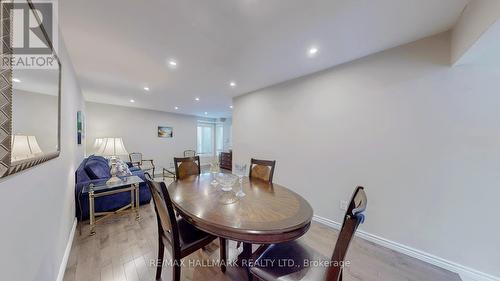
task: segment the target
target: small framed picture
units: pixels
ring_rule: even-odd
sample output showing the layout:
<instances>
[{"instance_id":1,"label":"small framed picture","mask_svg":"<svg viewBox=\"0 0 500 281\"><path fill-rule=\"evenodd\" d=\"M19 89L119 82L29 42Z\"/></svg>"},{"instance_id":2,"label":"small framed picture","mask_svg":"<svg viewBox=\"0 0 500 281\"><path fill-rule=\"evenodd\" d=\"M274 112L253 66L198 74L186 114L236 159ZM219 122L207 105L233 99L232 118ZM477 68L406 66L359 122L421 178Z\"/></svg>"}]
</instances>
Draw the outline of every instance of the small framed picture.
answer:
<instances>
[{"instance_id":1,"label":"small framed picture","mask_svg":"<svg viewBox=\"0 0 500 281\"><path fill-rule=\"evenodd\" d=\"M80 145L82 144L82 141L85 136L85 125L84 116L82 111L77 111L77 144Z\"/></svg>"},{"instance_id":2,"label":"small framed picture","mask_svg":"<svg viewBox=\"0 0 500 281\"><path fill-rule=\"evenodd\" d=\"M163 138L173 138L173 128L171 127L162 126L158 126L158 137Z\"/></svg>"}]
</instances>

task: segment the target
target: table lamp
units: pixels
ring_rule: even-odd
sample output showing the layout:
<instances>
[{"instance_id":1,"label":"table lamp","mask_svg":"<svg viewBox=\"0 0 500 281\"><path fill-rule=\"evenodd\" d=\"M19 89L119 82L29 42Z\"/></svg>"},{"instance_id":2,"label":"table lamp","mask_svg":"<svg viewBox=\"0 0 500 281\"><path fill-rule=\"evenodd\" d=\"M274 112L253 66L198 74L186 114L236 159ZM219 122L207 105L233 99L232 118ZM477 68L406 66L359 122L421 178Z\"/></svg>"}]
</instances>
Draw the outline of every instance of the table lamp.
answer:
<instances>
[{"instance_id":1,"label":"table lamp","mask_svg":"<svg viewBox=\"0 0 500 281\"><path fill-rule=\"evenodd\" d=\"M109 156L111 164L110 173L112 177L106 182L109 184L116 183L122 180L116 176L118 171L116 163L117 158L120 156L128 155L128 153L124 146L122 138L103 138L100 146L96 154L104 156Z\"/></svg>"},{"instance_id":2,"label":"table lamp","mask_svg":"<svg viewBox=\"0 0 500 281\"><path fill-rule=\"evenodd\" d=\"M43 152L40 148L38 144L35 136L17 135L12 135L12 149L11 158L13 162L28 159L33 158L39 155L43 154Z\"/></svg>"},{"instance_id":3,"label":"table lamp","mask_svg":"<svg viewBox=\"0 0 500 281\"><path fill-rule=\"evenodd\" d=\"M94 153L97 153L99 149L102 144L103 140L103 138L96 138L93 145L93 149Z\"/></svg>"}]
</instances>

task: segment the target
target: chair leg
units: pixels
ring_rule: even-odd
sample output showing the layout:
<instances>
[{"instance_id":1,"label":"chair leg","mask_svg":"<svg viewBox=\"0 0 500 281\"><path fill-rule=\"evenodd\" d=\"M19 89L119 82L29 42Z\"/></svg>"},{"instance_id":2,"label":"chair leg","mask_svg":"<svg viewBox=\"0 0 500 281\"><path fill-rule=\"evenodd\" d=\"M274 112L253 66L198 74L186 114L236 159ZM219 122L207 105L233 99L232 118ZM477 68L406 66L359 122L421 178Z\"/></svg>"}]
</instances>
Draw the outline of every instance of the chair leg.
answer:
<instances>
[{"instance_id":1,"label":"chair leg","mask_svg":"<svg viewBox=\"0 0 500 281\"><path fill-rule=\"evenodd\" d=\"M343 269L341 269L340 272L339 281L342 281L343 279Z\"/></svg>"},{"instance_id":2,"label":"chair leg","mask_svg":"<svg viewBox=\"0 0 500 281\"><path fill-rule=\"evenodd\" d=\"M180 281L181 273L181 269L180 264L181 266L180 260L176 259L175 258L174 263L172 268L173 274L173 281Z\"/></svg>"},{"instance_id":3,"label":"chair leg","mask_svg":"<svg viewBox=\"0 0 500 281\"><path fill-rule=\"evenodd\" d=\"M248 243L243 243L243 251L241 254L241 255L243 259L241 264L246 268L247 276L247 280L252 280L253 276L250 271L250 263L252 256L252 244Z\"/></svg>"},{"instance_id":4,"label":"chair leg","mask_svg":"<svg viewBox=\"0 0 500 281\"><path fill-rule=\"evenodd\" d=\"M161 280L161 276L163 263L164 253L164 245L161 236L159 236L158 251L157 269L156 274L156 280Z\"/></svg>"},{"instance_id":5,"label":"chair leg","mask_svg":"<svg viewBox=\"0 0 500 281\"><path fill-rule=\"evenodd\" d=\"M224 274L226 271L227 253L227 240L224 238L220 237L219 239L220 249L220 256L221 270Z\"/></svg>"},{"instance_id":6,"label":"chair leg","mask_svg":"<svg viewBox=\"0 0 500 281\"><path fill-rule=\"evenodd\" d=\"M247 277L248 279L246 280L253 281L254 279L254 277L252 273L251 275L250 267L247 267L246 269L247 273Z\"/></svg>"}]
</instances>

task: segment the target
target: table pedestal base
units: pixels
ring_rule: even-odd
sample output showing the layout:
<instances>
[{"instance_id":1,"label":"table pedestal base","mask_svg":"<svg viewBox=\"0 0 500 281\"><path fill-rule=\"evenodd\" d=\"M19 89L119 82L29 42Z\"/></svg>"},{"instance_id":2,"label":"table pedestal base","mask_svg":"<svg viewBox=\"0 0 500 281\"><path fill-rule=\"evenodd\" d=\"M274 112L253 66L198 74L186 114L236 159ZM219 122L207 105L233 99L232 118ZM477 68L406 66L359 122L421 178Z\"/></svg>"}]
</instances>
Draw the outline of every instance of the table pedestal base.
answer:
<instances>
[{"instance_id":1,"label":"table pedestal base","mask_svg":"<svg viewBox=\"0 0 500 281\"><path fill-rule=\"evenodd\" d=\"M255 261L269 246L270 245L260 245L258 249L254 252L253 252L252 248L252 244L250 243L243 242L243 250L239 255L236 261L236 264L240 267L242 267L246 269L248 277L248 280L252 280L252 277L250 272L250 268L251 266Z\"/></svg>"}]
</instances>

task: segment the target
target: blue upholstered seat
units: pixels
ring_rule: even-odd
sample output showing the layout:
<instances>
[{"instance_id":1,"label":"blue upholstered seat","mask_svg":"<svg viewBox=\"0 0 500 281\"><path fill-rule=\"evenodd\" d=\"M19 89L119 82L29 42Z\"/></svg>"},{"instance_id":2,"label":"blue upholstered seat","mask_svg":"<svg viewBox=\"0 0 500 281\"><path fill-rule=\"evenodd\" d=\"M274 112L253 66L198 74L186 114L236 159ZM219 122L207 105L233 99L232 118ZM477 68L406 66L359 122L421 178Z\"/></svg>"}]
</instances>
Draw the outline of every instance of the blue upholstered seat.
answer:
<instances>
[{"instance_id":1,"label":"blue upholstered seat","mask_svg":"<svg viewBox=\"0 0 500 281\"><path fill-rule=\"evenodd\" d=\"M83 188L91 183L98 184L106 181L111 177L109 163L104 157L92 155L82 161L75 173L76 184L75 187L76 217L80 220L84 220L89 218L89 208L88 193L83 193ZM114 211L130 203L131 200L129 191L95 199L95 208L96 212ZM145 182L140 184L139 194L140 204L141 205L150 203L151 197L150 192ZM132 174L138 176L144 180L145 180L144 173L141 169L131 169Z\"/></svg>"}]
</instances>

